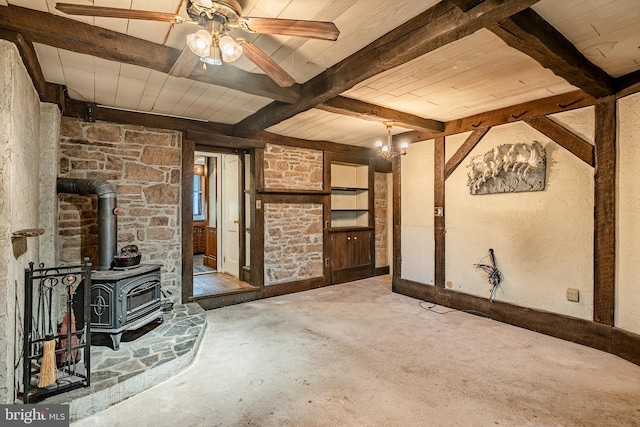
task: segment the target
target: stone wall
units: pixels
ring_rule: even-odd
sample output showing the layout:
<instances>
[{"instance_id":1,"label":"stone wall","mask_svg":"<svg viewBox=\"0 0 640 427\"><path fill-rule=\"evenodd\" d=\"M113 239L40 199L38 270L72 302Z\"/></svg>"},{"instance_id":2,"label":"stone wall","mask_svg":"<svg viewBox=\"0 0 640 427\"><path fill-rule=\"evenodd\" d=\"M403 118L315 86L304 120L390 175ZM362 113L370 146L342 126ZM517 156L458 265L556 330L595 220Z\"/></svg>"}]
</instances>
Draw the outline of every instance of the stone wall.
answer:
<instances>
[{"instance_id":1,"label":"stone wall","mask_svg":"<svg viewBox=\"0 0 640 427\"><path fill-rule=\"evenodd\" d=\"M316 150L267 144L264 153L264 188L277 189L323 190L323 152Z\"/></svg>"},{"instance_id":2,"label":"stone wall","mask_svg":"<svg viewBox=\"0 0 640 427\"><path fill-rule=\"evenodd\" d=\"M265 285L271 285L323 276L323 209L322 204L303 203L265 203L264 208L265 235L264 250L264 279Z\"/></svg>"},{"instance_id":3,"label":"stone wall","mask_svg":"<svg viewBox=\"0 0 640 427\"><path fill-rule=\"evenodd\" d=\"M374 213L375 225L375 267L382 267L389 266L388 252L387 248L388 238L388 208L389 204L388 200L387 177L385 173L375 173L374 194L375 209Z\"/></svg>"},{"instance_id":4,"label":"stone wall","mask_svg":"<svg viewBox=\"0 0 640 427\"><path fill-rule=\"evenodd\" d=\"M118 249L129 244L137 244L142 254L142 262L162 264L162 287L173 292L172 301L180 302L181 255L181 221L180 217L181 163L182 138L179 132L108 123L87 123L77 119L64 118L61 127L61 147L60 168L61 176L71 178L93 178L106 180L116 187L119 211L118 220ZM97 196L59 195L59 252L61 262L76 263L88 255L97 264Z\"/></svg>"}]
</instances>

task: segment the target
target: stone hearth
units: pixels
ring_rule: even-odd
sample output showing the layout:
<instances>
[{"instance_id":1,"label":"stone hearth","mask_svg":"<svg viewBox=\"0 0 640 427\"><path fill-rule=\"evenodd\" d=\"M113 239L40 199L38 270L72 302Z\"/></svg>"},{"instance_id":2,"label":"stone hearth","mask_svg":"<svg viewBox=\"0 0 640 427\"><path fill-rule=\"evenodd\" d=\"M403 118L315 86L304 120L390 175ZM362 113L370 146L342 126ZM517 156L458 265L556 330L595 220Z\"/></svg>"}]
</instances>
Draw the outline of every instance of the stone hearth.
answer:
<instances>
[{"instance_id":1,"label":"stone hearth","mask_svg":"<svg viewBox=\"0 0 640 427\"><path fill-rule=\"evenodd\" d=\"M137 330L124 332L119 351L112 350L110 337L105 334L93 334L91 352L91 386L48 398L41 403L70 404L70 417L72 422L101 411L157 384L176 374L189 365L195 356L206 325L206 313L196 302L183 305L176 305L171 312L163 314L163 323L154 322Z\"/></svg>"}]
</instances>

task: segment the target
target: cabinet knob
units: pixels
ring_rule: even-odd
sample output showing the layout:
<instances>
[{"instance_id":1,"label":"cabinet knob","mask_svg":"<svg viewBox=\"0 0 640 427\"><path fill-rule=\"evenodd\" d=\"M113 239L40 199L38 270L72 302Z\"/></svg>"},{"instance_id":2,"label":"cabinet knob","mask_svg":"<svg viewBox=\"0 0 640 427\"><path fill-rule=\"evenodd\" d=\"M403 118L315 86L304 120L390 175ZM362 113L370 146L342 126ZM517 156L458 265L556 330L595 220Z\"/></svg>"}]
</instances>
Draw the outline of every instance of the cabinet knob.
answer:
<instances>
[{"instance_id":1,"label":"cabinet knob","mask_svg":"<svg viewBox=\"0 0 640 427\"><path fill-rule=\"evenodd\" d=\"M357 240L357 236L356 237L355 235L354 240Z\"/></svg>"},{"instance_id":2,"label":"cabinet knob","mask_svg":"<svg viewBox=\"0 0 640 427\"><path fill-rule=\"evenodd\" d=\"M347 241L350 241L351 239L351 238L349 235L347 238Z\"/></svg>"}]
</instances>

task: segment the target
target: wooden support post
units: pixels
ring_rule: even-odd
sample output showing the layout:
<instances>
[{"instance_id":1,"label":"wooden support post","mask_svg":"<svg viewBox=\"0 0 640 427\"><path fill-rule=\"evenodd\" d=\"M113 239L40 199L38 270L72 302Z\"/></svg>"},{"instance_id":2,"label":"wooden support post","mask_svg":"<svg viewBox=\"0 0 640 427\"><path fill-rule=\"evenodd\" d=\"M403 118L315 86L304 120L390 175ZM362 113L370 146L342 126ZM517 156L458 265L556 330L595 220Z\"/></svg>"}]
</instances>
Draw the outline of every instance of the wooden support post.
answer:
<instances>
[{"instance_id":1,"label":"wooden support post","mask_svg":"<svg viewBox=\"0 0 640 427\"><path fill-rule=\"evenodd\" d=\"M617 118L615 101L595 105L595 146L594 223L594 321L605 325L614 326L615 295L615 237L616 211L616 132Z\"/></svg>"},{"instance_id":2,"label":"wooden support post","mask_svg":"<svg viewBox=\"0 0 640 427\"><path fill-rule=\"evenodd\" d=\"M445 288L445 190L445 137L439 137L435 139L434 154L434 206L435 210L434 215L435 253L435 286L441 288Z\"/></svg>"},{"instance_id":3,"label":"wooden support post","mask_svg":"<svg viewBox=\"0 0 640 427\"><path fill-rule=\"evenodd\" d=\"M253 286L262 288L264 285L264 227L264 195L259 193L264 190L264 149L255 149L253 159L254 182L256 187L254 202L255 206L252 211L254 215L251 233L252 247L252 253L251 264L252 272L251 277Z\"/></svg>"},{"instance_id":4,"label":"wooden support post","mask_svg":"<svg viewBox=\"0 0 640 427\"><path fill-rule=\"evenodd\" d=\"M189 302L189 298L193 296L193 205L192 201L193 197L193 172L195 144L194 141L183 138L182 157L182 175L181 198L183 201L181 208L182 226L182 239L181 243L182 247L181 300L183 304Z\"/></svg>"},{"instance_id":5,"label":"wooden support post","mask_svg":"<svg viewBox=\"0 0 640 427\"><path fill-rule=\"evenodd\" d=\"M393 271L393 278L401 278L402 253L401 248L401 161L399 157L392 160L393 198L393 216L392 220L393 226L393 257L392 261Z\"/></svg>"}]
</instances>

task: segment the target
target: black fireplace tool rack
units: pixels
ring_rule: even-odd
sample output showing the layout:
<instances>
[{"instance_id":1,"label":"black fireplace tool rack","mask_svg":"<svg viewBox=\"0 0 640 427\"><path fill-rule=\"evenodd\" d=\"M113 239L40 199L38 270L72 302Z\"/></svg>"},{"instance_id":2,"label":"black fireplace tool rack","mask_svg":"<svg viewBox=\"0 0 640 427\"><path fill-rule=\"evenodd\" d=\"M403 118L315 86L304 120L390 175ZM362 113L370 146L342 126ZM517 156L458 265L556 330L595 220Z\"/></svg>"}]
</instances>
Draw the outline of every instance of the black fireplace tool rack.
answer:
<instances>
[{"instance_id":1,"label":"black fireplace tool rack","mask_svg":"<svg viewBox=\"0 0 640 427\"><path fill-rule=\"evenodd\" d=\"M39 402L47 397L78 388L90 386L90 352L91 340L90 325L91 269L92 265L86 257L82 265L53 267L45 268L42 263L36 270L32 261L25 270L23 358L23 378L22 399L25 404ZM84 300L82 306L84 313L80 322L76 322L73 310L75 293L79 287L84 287ZM67 306L59 323L53 307L61 308L63 301ZM53 368L48 364L53 356L55 359ZM42 381L44 377L53 378L48 381ZM55 339L55 351L51 341ZM34 292L37 302L34 306Z\"/></svg>"}]
</instances>

